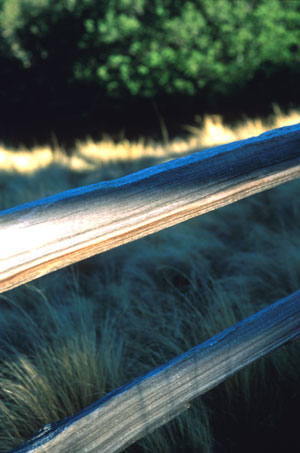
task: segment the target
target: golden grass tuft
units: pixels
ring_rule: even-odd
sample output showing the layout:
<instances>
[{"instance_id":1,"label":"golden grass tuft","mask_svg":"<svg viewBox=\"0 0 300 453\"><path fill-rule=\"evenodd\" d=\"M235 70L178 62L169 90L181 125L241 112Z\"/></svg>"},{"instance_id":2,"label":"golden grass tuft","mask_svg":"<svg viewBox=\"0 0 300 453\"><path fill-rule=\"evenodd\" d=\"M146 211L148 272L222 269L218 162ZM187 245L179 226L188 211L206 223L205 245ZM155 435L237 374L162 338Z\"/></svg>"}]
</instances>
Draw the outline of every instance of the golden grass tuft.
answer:
<instances>
[{"instance_id":1,"label":"golden grass tuft","mask_svg":"<svg viewBox=\"0 0 300 453\"><path fill-rule=\"evenodd\" d=\"M35 147L30 150L25 148L17 151L0 146L0 169L8 172L31 173L49 166L58 164L75 172L80 171L90 171L109 164L127 162L150 158L163 161L183 155L195 149L201 149L248 138L262 133L268 130L295 124L300 122L300 112L293 110L284 115L277 106L274 110L273 119L267 122L260 119L251 120L247 118L234 128L224 125L221 117L216 115L204 117L203 124L200 117L195 118L196 126L185 126L190 133L189 138L183 140L179 138L170 141L167 147L159 143L147 143L142 139L135 142L131 142L125 139L121 143L116 143L108 138L98 142L88 139L76 143L74 151L71 156L67 156L65 152L57 146L54 150L49 147Z\"/></svg>"}]
</instances>

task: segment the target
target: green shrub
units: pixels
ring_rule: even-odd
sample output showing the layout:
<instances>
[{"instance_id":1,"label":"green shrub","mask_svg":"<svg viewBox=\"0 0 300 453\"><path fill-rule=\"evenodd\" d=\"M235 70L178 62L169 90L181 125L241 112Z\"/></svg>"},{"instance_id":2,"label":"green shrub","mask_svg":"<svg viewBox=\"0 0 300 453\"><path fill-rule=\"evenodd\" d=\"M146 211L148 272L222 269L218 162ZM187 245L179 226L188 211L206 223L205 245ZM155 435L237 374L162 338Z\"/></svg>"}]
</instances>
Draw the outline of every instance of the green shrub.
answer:
<instances>
[{"instance_id":1,"label":"green shrub","mask_svg":"<svg viewBox=\"0 0 300 453\"><path fill-rule=\"evenodd\" d=\"M300 64L299 44L300 40L300 9L296 2L288 2L284 0L263 0L259 2L244 0L197 0L184 2L165 0L150 2L143 0L78 1L56 2L52 0L4 0L2 4L1 23L2 33L10 44L16 57L28 68L35 68L43 82L52 83L56 76L61 84L79 80L95 81L105 89L108 96L121 97L127 94L144 97L152 97L161 93L168 95L181 94L194 96L202 90L208 88L216 93L225 93L237 86L245 85L254 75L257 70L263 67L266 74L276 70L277 65L292 67Z\"/></svg>"}]
</instances>

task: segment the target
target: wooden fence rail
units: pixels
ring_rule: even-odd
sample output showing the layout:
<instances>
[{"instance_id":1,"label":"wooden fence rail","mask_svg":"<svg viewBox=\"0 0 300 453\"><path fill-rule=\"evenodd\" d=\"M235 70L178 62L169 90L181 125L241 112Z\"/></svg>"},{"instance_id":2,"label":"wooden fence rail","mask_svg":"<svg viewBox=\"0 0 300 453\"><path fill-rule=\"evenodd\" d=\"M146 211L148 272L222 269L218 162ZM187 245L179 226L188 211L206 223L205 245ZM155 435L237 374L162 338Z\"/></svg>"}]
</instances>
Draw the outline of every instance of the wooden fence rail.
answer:
<instances>
[{"instance_id":1,"label":"wooden fence rail","mask_svg":"<svg viewBox=\"0 0 300 453\"><path fill-rule=\"evenodd\" d=\"M251 316L155 370L109 394L75 416L46 426L29 442L13 451L20 453L30 452L39 453L45 452L54 453L110 453L119 452L140 438L150 433L155 429L169 421L189 407L189 402L194 398L214 387L242 368L288 341L293 341L300 333L300 290Z\"/></svg>"},{"instance_id":2,"label":"wooden fence rail","mask_svg":"<svg viewBox=\"0 0 300 453\"><path fill-rule=\"evenodd\" d=\"M258 137L204 151L141 171L115 181L101 183L69 191L4 211L0 215L0 292L14 287L72 263L225 205L300 176L300 124L271 131ZM300 290L230 328L146 375L111 393L73 417L46 426L31 440L13 451L18 452L118 452L135 441L173 418L188 407L189 401L213 387L240 369L283 344L300 336Z\"/></svg>"},{"instance_id":3,"label":"wooden fence rail","mask_svg":"<svg viewBox=\"0 0 300 453\"><path fill-rule=\"evenodd\" d=\"M7 210L0 213L0 292L10 289L45 274L101 252L136 239L220 207L292 179L300 175L300 124L267 132L258 137L203 151L141 171L114 181L105 182L67 191L63 193Z\"/></svg>"}]
</instances>

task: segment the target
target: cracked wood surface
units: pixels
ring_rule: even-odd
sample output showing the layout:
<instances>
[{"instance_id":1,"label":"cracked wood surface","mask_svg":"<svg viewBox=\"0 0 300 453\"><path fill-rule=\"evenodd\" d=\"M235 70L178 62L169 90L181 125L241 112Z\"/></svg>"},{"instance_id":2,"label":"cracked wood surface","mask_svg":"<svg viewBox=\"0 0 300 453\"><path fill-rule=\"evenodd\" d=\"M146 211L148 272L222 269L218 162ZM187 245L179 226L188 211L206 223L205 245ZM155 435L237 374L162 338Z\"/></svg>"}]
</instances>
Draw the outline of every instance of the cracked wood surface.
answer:
<instances>
[{"instance_id":1,"label":"cracked wood surface","mask_svg":"<svg viewBox=\"0 0 300 453\"><path fill-rule=\"evenodd\" d=\"M152 167L119 179L70 190L62 193L0 212L0 292L16 287L24 283L73 263L163 229L290 180L300 176L300 124L270 131L257 137L232 143L196 153Z\"/></svg>"},{"instance_id":2,"label":"cracked wood surface","mask_svg":"<svg viewBox=\"0 0 300 453\"><path fill-rule=\"evenodd\" d=\"M74 416L45 426L34 438L12 451L20 453L32 452L37 453L45 452L50 453L109 453L120 452L137 440L163 425L188 408L191 400L214 387L245 366L287 342L297 339L300 333L300 291L298 291L238 323L176 358L130 383L112 392Z\"/></svg>"}]
</instances>

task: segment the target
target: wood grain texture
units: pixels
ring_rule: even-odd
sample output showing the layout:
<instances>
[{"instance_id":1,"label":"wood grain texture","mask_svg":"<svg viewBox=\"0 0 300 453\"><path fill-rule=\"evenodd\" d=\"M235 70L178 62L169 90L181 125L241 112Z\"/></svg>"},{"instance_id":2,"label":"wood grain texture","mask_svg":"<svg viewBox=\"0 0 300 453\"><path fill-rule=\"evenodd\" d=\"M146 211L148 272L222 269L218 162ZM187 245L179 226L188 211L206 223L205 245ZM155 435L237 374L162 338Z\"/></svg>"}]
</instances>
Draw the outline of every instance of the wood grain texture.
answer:
<instances>
[{"instance_id":1,"label":"wood grain texture","mask_svg":"<svg viewBox=\"0 0 300 453\"><path fill-rule=\"evenodd\" d=\"M264 133L258 137L237 142L200 152L156 166L116 180L92 185L69 191L4 211L0 212L0 292L10 289L48 273L93 255L134 240L246 197L290 180L300 175L300 124Z\"/></svg>"},{"instance_id":2,"label":"wood grain texture","mask_svg":"<svg viewBox=\"0 0 300 453\"><path fill-rule=\"evenodd\" d=\"M300 333L300 290L275 303L235 325L155 370L125 386L109 394L73 417L46 426L30 441L13 451L21 453L30 452L40 453L44 452L53 453L108 453L119 452L134 442L170 420L189 407L189 402L194 398L206 392L245 366L287 342L295 339Z\"/></svg>"}]
</instances>

